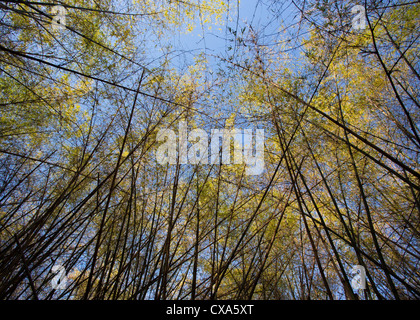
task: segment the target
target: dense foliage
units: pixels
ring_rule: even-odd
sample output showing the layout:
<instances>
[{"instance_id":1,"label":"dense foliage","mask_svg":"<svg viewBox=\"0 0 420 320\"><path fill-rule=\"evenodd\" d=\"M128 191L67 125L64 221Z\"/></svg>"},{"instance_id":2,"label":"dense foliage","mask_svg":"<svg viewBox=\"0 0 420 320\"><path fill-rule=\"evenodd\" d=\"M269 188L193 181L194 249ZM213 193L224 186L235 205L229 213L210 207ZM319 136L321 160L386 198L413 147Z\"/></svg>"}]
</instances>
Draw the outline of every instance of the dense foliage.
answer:
<instances>
[{"instance_id":1,"label":"dense foliage","mask_svg":"<svg viewBox=\"0 0 420 320\"><path fill-rule=\"evenodd\" d=\"M262 8L268 17L257 23L240 21L237 13L243 5L236 1L206 0L118 0L70 0L62 1L0 1L0 298L8 299L420 299L420 132L420 72L420 2L395 0L383 1L310 0L249 2L256 10ZM259 128L265 131L264 173L247 176L245 164L161 164L156 161L159 130L168 128L178 132L180 120L186 122L188 129ZM65 287L57 290L51 287L54 265L63 265L69 277ZM354 290L351 285L355 264L366 269L366 290ZM365 10L366 28L354 29L352 7L359 3ZM179 47L181 39L201 35L205 47L189 51ZM53 29L54 6L59 4L66 9L65 28ZM209 27L223 36L224 49L210 48Z\"/></svg>"}]
</instances>

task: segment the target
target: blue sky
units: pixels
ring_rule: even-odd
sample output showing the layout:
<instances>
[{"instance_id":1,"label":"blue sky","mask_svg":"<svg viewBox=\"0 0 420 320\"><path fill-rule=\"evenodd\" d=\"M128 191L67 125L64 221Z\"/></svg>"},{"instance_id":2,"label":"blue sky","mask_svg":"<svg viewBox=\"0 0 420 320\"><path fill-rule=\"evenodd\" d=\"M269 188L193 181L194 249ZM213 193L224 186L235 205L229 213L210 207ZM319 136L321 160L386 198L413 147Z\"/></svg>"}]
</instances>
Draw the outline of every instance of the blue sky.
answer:
<instances>
[{"instance_id":1,"label":"blue sky","mask_svg":"<svg viewBox=\"0 0 420 320\"><path fill-rule=\"evenodd\" d=\"M224 25L217 25L211 22L205 25L203 29L198 20L197 27L190 33L186 34L181 32L172 41L175 50L180 50L186 52L188 57L183 57L191 60L193 56L203 51L208 54L221 55L234 54L235 50L235 45L227 39L233 39L233 36L229 29L239 32L250 25L253 29L263 36L260 41L268 43L272 43L274 38L277 36L282 27L282 19L285 19L286 23L290 24L294 18L296 13L291 1L287 1L280 4L276 4L272 1L246 0L241 0L238 8L236 0L230 2L229 18L225 17L225 21ZM245 35L249 32L246 28ZM211 25L211 30L207 29ZM230 46L231 50L227 51Z\"/></svg>"}]
</instances>

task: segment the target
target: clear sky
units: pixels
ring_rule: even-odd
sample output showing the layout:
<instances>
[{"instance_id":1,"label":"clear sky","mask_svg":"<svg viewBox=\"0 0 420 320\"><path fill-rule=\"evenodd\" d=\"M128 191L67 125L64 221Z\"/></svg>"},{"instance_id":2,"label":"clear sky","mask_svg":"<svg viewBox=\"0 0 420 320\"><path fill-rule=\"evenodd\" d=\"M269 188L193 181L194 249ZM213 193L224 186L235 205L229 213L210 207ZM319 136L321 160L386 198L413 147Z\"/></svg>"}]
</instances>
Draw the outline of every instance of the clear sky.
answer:
<instances>
[{"instance_id":1,"label":"clear sky","mask_svg":"<svg viewBox=\"0 0 420 320\"><path fill-rule=\"evenodd\" d=\"M201 52L206 52L210 65L217 60L212 61L211 55L220 55L226 57L229 55L235 55L235 44L232 40L234 37L232 33L236 31L239 37L244 30L244 36L248 37L249 26L252 26L253 30L259 34L259 44L266 44L271 45L285 38L292 38L291 34L292 30L287 29L285 34L282 32L285 24L289 26L297 22L298 16L295 8L291 1L244 0L239 1L239 6L237 0L230 0L229 17L225 16L223 25L216 25L213 21L202 26L199 20L196 27L191 33L178 33L175 38L171 40L175 50L181 54L173 62L181 67L187 63L192 62L193 57Z\"/></svg>"}]
</instances>

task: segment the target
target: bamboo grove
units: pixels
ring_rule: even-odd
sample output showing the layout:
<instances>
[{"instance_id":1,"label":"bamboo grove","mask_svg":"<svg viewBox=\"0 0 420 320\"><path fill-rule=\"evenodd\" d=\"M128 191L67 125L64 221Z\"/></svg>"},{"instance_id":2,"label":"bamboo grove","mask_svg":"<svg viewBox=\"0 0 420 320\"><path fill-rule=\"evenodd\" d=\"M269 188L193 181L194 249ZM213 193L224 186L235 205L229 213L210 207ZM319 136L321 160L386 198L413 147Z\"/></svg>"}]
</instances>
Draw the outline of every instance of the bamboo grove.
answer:
<instances>
[{"instance_id":1,"label":"bamboo grove","mask_svg":"<svg viewBox=\"0 0 420 320\"><path fill-rule=\"evenodd\" d=\"M237 1L96 0L32 1L0 1L0 298L5 299L259 299L420 299L420 132L420 74L420 2L406 0L362 1L329 0L247 1L254 11L263 10L268 18L243 21L237 17L243 5ZM189 129L238 128L261 128L265 133L263 174L253 176L245 174L244 164L159 164L156 160L158 130L169 128L176 132L180 121L187 123ZM68 277L65 289L51 288L54 265L63 265ZM366 269L366 290L354 290L351 284L355 264ZM62 5L67 11L65 27L57 32L51 28L55 5ZM352 29L352 7L357 4L365 8L366 27L357 30ZM201 50L184 50L176 44L190 35L203 34ZM219 30L224 48L212 49L208 28Z\"/></svg>"}]
</instances>

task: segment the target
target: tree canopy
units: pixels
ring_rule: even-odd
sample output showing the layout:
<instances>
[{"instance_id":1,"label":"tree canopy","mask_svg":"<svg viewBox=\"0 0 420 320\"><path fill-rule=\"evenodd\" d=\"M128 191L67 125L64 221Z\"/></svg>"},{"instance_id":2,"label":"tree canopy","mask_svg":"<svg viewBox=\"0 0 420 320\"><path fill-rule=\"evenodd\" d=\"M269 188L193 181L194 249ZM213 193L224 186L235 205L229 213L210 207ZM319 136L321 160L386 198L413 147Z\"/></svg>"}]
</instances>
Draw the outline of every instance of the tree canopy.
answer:
<instances>
[{"instance_id":1,"label":"tree canopy","mask_svg":"<svg viewBox=\"0 0 420 320\"><path fill-rule=\"evenodd\" d=\"M420 99L418 89L420 85L420 2L404 0L369 1L329 0L260 1L198 0L106 0L22 1L0 1L0 298L5 299L334 299L420 299ZM163 142L161 130L172 130L181 142L183 122L188 132L211 134L211 129L233 129L264 130L264 169L261 174L249 175L246 164L234 161L235 140L226 145L232 156L230 164L215 162L193 164L182 162L182 142L175 145L175 163L158 163L156 152ZM362 266L366 274L366 289L354 288L354 266ZM58 289L50 286L59 265L64 267L67 283ZM184 143L189 149L195 141L191 135ZM248 146L258 149L256 140Z\"/></svg>"}]
</instances>

